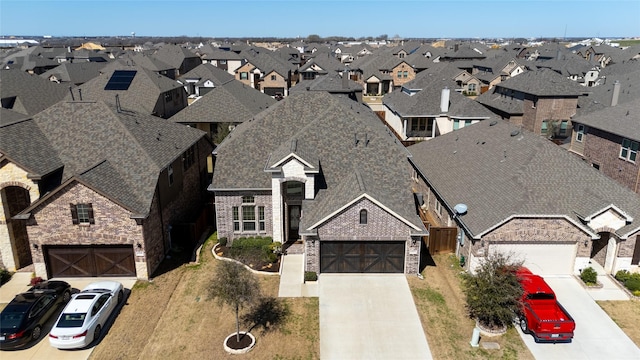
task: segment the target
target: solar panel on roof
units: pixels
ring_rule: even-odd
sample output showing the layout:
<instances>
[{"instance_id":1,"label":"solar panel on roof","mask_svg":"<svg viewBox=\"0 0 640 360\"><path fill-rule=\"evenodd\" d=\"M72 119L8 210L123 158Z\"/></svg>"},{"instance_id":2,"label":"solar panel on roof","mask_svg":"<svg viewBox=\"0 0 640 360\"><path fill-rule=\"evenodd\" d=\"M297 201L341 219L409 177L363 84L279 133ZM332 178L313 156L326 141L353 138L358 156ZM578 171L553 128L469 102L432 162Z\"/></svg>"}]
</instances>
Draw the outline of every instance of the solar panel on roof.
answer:
<instances>
[{"instance_id":1,"label":"solar panel on roof","mask_svg":"<svg viewBox=\"0 0 640 360\"><path fill-rule=\"evenodd\" d=\"M116 70L111 77L103 90L127 90L129 87L133 79L137 72L136 70Z\"/></svg>"}]
</instances>

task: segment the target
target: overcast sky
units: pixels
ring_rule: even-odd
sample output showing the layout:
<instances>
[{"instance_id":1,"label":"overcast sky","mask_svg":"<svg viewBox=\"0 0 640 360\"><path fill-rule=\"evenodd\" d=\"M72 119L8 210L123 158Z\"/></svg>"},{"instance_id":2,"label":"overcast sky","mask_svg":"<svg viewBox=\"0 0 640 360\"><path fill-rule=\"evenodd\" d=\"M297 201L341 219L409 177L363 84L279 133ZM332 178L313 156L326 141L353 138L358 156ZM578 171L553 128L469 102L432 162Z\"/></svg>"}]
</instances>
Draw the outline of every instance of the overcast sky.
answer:
<instances>
[{"instance_id":1,"label":"overcast sky","mask_svg":"<svg viewBox=\"0 0 640 360\"><path fill-rule=\"evenodd\" d=\"M287 1L269 0L260 1L184 0L51 0L45 1L23 0L0 0L0 35L65 36L130 36L132 32L139 36L265 37L306 37L312 34L321 36L374 37L385 34L391 37L447 38L578 37L640 37L640 0L559 0L555 1L525 0L486 1L482 0L415 0L411 1L349 0L344 1L310 0Z\"/></svg>"}]
</instances>

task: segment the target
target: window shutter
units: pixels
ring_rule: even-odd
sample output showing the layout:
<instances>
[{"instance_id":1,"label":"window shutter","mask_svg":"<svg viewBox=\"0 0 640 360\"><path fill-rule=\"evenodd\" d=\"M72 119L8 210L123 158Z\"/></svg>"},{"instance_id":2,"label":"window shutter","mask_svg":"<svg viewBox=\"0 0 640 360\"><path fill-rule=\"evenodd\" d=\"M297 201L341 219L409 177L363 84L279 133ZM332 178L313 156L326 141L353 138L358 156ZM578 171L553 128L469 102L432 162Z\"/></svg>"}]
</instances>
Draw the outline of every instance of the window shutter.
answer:
<instances>
[{"instance_id":1,"label":"window shutter","mask_svg":"<svg viewBox=\"0 0 640 360\"><path fill-rule=\"evenodd\" d=\"M93 208L92 209L92 204L88 204L88 211L89 223L91 224L95 224Z\"/></svg>"},{"instance_id":2,"label":"window shutter","mask_svg":"<svg viewBox=\"0 0 640 360\"><path fill-rule=\"evenodd\" d=\"M74 225L78 225L79 224L77 208L74 204L70 204L71 213L72 217L72 221Z\"/></svg>"}]
</instances>

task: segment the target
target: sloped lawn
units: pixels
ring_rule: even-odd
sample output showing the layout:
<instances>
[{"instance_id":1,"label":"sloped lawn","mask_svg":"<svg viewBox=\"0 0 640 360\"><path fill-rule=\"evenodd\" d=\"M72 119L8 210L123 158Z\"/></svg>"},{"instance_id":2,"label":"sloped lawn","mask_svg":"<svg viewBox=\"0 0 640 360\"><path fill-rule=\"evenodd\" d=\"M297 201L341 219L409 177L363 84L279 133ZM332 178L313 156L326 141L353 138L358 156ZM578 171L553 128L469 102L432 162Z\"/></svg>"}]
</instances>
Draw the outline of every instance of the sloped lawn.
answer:
<instances>
[{"instance_id":1,"label":"sloped lawn","mask_svg":"<svg viewBox=\"0 0 640 360\"><path fill-rule=\"evenodd\" d=\"M216 268L220 261L212 257L211 250L214 242L208 242L203 250L200 265L194 266L183 265L154 279L154 283L133 289L132 295L109 333L93 352L91 359L217 359L234 357L240 359L319 359L319 304L317 298L283 298L290 311L285 323L276 329L266 332L261 327L251 330L256 337L256 344L252 351L243 355L230 355L223 350L223 340L235 330L235 317L232 309L207 298L207 287L215 278ZM277 297L279 282L279 275L259 275L262 294ZM240 330L246 330L252 325L247 323Z\"/></svg>"},{"instance_id":2,"label":"sloped lawn","mask_svg":"<svg viewBox=\"0 0 640 360\"><path fill-rule=\"evenodd\" d=\"M484 342L497 342L500 346L500 350L487 350L482 347L474 348L470 345L475 322L468 318L465 306L465 301L458 275L461 270L455 257L447 254L433 256L436 266L428 266L422 273L425 279L421 280L414 276L408 276L409 283L424 330L434 359L449 359L453 360L466 359L535 359L514 328L510 328L505 335L497 337L481 337L480 346Z\"/></svg>"}]
</instances>

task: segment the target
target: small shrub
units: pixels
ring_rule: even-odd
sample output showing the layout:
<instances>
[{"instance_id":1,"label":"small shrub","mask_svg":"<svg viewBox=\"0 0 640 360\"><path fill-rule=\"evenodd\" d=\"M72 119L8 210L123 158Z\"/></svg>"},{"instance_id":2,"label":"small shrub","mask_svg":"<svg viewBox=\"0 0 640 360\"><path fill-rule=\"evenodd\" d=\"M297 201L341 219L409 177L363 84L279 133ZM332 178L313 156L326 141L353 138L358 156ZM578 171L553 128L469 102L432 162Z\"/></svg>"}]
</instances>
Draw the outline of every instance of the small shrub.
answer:
<instances>
[{"instance_id":1,"label":"small shrub","mask_svg":"<svg viewBox=\"0 0 640 360\"><path fill-rule=\"evenodd\" d=\"M222 237L218 239L218 243L222 246L226 246L227 244L227 237Z\"/></svg>"},{"instance_id":2,"label":"small shrub","mask_svg":"<svg viewBox=\"0 0 640 360\"><path fill-rule=\"evenodd\" d=\"M231 246L230 255L231 257L244 262L255 263L260 261L272 263L277 262L278 256L273 250L275 245L271 237L247 237L249 238L242 237L234 240Z\"/></svg>"},{"instance_id":3,"label":"small shrub","mask_svg":"<svg viewBox=\"0 0 640 360\"><path fill-rule=\"evenodd\" d=\"M640 297L640 290L636 290L638 291L633 291L632 294L637 297Z\"/></svg>"},{"instance_id":4,"label":"small shrub","mask_svg":"<svg viewBox=\"0 0 640 360\"><path fill-rule=\"evenodd\" d=\"M629 271L625 270L619 270L615 275L616 280L617 280L622 283L623 283L631 277L631 273Z\"/></svg>"},{"instance_id":5,"label":"small shrub","mask_svg":"<svg viewBox=\"0 0 640 360\"><path fill-rule=\"evenodd\" d=\"M626 288L630 290L631 292L635 293L636 291L640 291L640 279L635 278L631 277L632 278L627 279L624 284Z\"/></svg>"},{"instance_id":6,"label":"small shrub","mask_svg":"<svg viewBox=\"0 0 640 360\"><path fill-rule=\"evenodd\" d=\"M597 284L597 272L591 267L587 267L581 272L580 277L585 284L589 285L593 285Z\"/></svg>"},{"instance_id":7,"label":"small shrub","mask_svg":"<svg viewBox=\"0 0 640 360\"><path fill-rule=\"evenodd\" d=\"M38 284L44 280L40 277L32 277L30 283L31 286L34 286Z\"/></svg>"},{"instance_id":8,"label":"small shrub","mask_svg":"<svg viewBox=\"0 0 640 360\"><path fill-rule=\"evenodd\" d=\"M317 273L313 271L305 271L304 276L304 281L317 281L318 277Z\"/></svg>"},{"instance_id":9,"label":"small shrub","mask_svg":"<svg viewBox=\"0 0 640 360\"><path fill-rule=\"evenodd\" d=\"M13 273L9 271L5 268L0 268L0 285L2 285L9 281L11 278L13 274Z\"/></svg>"}]
</instances>

